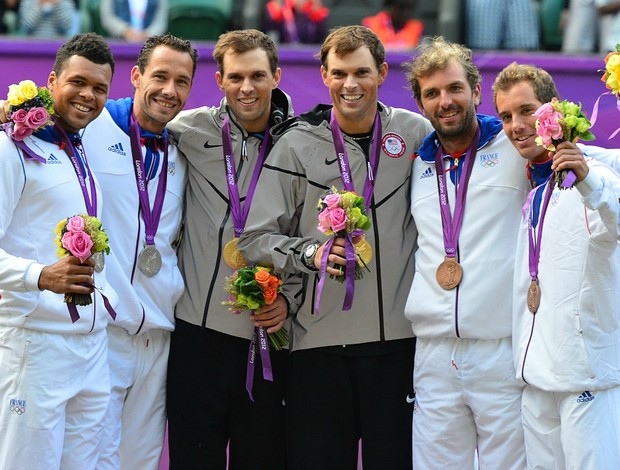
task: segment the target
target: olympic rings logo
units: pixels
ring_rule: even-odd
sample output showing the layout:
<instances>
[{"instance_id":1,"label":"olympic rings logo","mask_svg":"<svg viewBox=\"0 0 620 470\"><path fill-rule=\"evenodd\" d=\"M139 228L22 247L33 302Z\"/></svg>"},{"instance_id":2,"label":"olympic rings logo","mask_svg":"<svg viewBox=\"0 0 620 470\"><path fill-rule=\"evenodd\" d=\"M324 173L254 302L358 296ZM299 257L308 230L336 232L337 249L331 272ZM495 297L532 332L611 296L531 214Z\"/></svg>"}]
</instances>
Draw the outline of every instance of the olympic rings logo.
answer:
<instances>
[{"instance_id":1,"label":"olympic rings logo","mask_svg":"<svg viewBox=\"0 0 620 470\"><path fill-rule=\"evenodd\" d=\"M25 406L13 405L10 406L10 411L18 415L20 415L26 412L26 410Z\"/></svg>"},{"instance_id":2,"label":"olympic rings logo","mask_svg":"<svg viewBox=\"0 0 620 470\"><path fill-rule=\"evenodd\" d=\"M490 168L495 166L498 162L498 160L496 159L492 159L488 160L485 160L481 161L481 166L484 168Z\"/></svg>"}]
</instances>

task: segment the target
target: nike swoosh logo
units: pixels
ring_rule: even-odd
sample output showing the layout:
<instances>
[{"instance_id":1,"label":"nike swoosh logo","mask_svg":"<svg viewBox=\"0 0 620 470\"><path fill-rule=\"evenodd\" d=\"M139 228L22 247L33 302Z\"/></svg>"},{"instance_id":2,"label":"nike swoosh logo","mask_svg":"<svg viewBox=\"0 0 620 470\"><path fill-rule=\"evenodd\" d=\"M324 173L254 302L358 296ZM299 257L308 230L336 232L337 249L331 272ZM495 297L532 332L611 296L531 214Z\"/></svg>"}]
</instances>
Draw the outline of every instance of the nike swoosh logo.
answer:
<instances>
[{"instance_id":1,"label":"nike swoosh logo","mask_svg":"<svg viewBox=\"0 0 620 470\"><path fill-rule=\"evenodd\" d=\"M326 156L325 160L325 164L327 165L331 165L338 161L338 158L336 158L332 160L329 160Z\"/></svg>"},{"instance_id":2,"label":"nike swoosh logo","mask_svg":"<svg viewBox=\"0 0 620 470\"><path fill-rule=\"evenodd\" d=\"M208 143L210 142L208 141L204 143L204 148L212 148L221 147L224 145L220 144L214 145Z\"/></svg>"},{"instance_id":3,"label":"nike swoosh logo","mask_svg":"<svg viewBox=\"0 0 620 470\"><path fill-rule=\"evenodd\" d=\"M414 403L415 401L415 394L412 398L408 393L406 397L406 402L409 403Z\"/></svg>"}]
</instances>

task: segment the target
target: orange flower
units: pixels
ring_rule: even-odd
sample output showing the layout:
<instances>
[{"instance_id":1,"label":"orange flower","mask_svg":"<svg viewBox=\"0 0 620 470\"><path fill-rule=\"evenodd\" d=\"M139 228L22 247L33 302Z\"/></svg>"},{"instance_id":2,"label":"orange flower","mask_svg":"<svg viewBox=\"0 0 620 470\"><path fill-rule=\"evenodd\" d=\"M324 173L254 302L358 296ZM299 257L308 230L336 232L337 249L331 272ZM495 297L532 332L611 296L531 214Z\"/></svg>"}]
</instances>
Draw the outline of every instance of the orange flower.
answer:
<instances>
[{"instance_id":1,"label":"orange flower","mask_svg":"<svg viewBox=\"0 0 620 470\"><path fill-rule=\"evenodd\" d=\"M255 273L254 277L260 287L264 289L268 287L270 278L271 277L268 271L264 270L259 270Z\"/></svg>"},{"instance_id":2,"label":"orange flower","mask_svg":"<svg viewBox=\"0 0 620 470\"><path fill-rule=\"evenodd\" d=\"M273 275L270 275L267 287L270 288L276 289L281 285L282 281L277 277Z\"/></svg>"},{"instance_id":3,"label":"orange flower","mask_svg":"<svg viewBox=\"0 0 620 470\"><path fill-rule=\"evenodd\" d=\"M275 300L277 296L278 292L277 293L277 288L271 288L267 287L263 289L264 298L266 305L271 305Z\"/></svg>"}]
</instances>

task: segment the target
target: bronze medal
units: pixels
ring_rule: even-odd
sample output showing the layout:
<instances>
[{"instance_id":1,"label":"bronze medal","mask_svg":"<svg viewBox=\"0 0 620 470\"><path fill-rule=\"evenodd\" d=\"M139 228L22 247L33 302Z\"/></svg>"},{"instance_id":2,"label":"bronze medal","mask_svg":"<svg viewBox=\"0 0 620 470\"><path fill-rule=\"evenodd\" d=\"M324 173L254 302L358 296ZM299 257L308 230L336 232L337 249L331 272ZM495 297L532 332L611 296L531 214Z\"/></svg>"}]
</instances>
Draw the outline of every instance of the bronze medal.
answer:
<instances>
[{"instance_id":1,"label":"bronze medal","mask_svg":"<svg viewBox=\"0 0 620 470\"><path fill-rule=\"evenodd\" d=\"M455 258L446 257L442 263L438 267L436 273L436 280L442 289L449 290L453 289L461 282L463 273L462 268Z\"/></svg>"},{"instance_id":2,"label":"bronze medal","mask_svg":"<svg viewBox=\"0 0 620 470\"><path fill-rule=\"evenodd\" d=\"M358 264L361 266L368 266L372 258L373 252L372 247L364 236L359 242L355 244L356 253L359 257Z\"/></svg>"},{"instance_id":3,"label":"bronze medal","mask_svg":"<svg viewBox=\"0 0 620 470\"><path fill-rule=\"evenodd\" d=\"M160 270L162 265L162 260L161 255L157 248L153 245L148 245L140 252L138 259L138 266L140 270L144 275L148 277L152 277L156 275Z\"/></svg>"},{"instance_id":4,"label":"bronze medal","mask_svg":"<svg viewBox=\"0 0 620 470\"><path fill-rule=\"evenodd\" d=\"M233 238L224 246L223 253L223 258L226 264L232 269L237 270L243 267L247 266L247 262L243 256L238 250L237 245L238 238Z\"/></svg>"},{"instance_id":5,"label":"bronze medal","mask_svg":"<svg viewBox=\"0 0 620 470\"><path fill-rule=\"evenodd\" d=\"M528 289L527 298L527 305L530 312L534 314L536 313L539 307L541 298L541 292L538 280L532 280L530 285Z\"/></svg>"}]
</instances>

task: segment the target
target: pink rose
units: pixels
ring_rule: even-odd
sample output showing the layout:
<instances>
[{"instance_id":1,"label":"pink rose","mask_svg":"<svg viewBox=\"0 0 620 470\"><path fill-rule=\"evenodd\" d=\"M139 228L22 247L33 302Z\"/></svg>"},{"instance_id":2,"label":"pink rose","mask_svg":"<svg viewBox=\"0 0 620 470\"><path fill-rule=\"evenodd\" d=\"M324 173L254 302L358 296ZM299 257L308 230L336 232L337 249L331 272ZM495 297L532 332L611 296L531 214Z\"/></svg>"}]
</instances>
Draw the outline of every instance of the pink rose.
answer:
<instances>
[{"instance_id":1,"label":"pink rose","mask_svg":"<svg viewBox=\"0 0 620 470\"><path fill-rule=\"evenodd\" d=\"M332 209L338 205L340 200L340 196L341 195L332 193L327 195L324 197L323 202L327 207L327 208Z\"/></svg>"},{"instance_id":2,"label":"pink rose","mask_svg":"<svg viewBox=\"0 0 620 470\"><path fill-rule=\"evenodd\" d=\"M83 218L79 216L74 216L68 219L66 226L68 231L73 232L83 232L85 228L85 222Z\"/></svg>"},{"instance_id":3,"label":"pink rose","mask_svg":"<svg viewBox=\"0 0 620 470\"><path fill-rule=\"evenodd\" d=\"M331 219L330 214L331 210L326 208L318 214L318 219L319 223L317 228L323 233L328 233L331 229Z\"/></svg>"},{"instance_id":4,"label":"pink rose","mask_svg":"<svg viewBox=\"0 0 620 470\"><path fill-rule=\"evenodd\" d=\"M82 263L91 255L91 250L93 243L89 235L84 232L71 232L67 231L62 237L62 246L69 251L72 255L78 257Z\"/></svg>"},{"instance_id":5,"label":"pink rose","mask_svg":"<svg viewBox=\"0 0 620 470\"><path fill-rule=\"evenodd\" d=\"M542 142L545 147L548 147L552 145L552 140L560 140L563 136L563 132L560 123L562 117L561 113L557 112L554 108L552 103L545 103L537 109L533 115L538 119L537 128L537 134L542 138Z\"/></svg>"},{"instance_id":6,"label":"pink rose","mask_svg":"<svg viewBox=\"0 0 620 470\"><path fill-rule=\"evenodd\" d=\"M345 229L347 220L346 212L341 208L337 207L337 208L332 209L330 213L331 225L333 231L338 232Z\"/></svg>"},{"instance_id":7,"label":"pink rose","mask_svg":"<svg viewBox=\"0 0 620 470\"><path fill-rule=\"evenodd\" d=\"M34 129L41 127L46 124L49 118L49 115L46 109L42 107L36 107L28 111L25 123L30 127Z\"/></svg>"},{"instance_id":8,"label":"pink rose","mask_svg":"<svg viewBox=\"0 0 620 470\"><path fill-rule=\"evenodd\" d=\"M553 114L555 111L551 102L549 102L540 106L533 114L536 117L540 119L544 119L548 116Z\"/></svg>"},{"instance_id":9,"label":"pink rose","mask_svg":"<svg viewBox=\"0 0 620 470\"><path fill-rule=\"evenodd\" d=\"M19 109L11 114L10 118L13 122L18 123L25 123L26 121L27 115L27 111L23 109Z\"/></svg>"},{"instance_id":10,"label":"pink rose","mask_svg":"<svg viewBox=\"0 0 620 470\"><path fill-rule=\"evenodd\" d=\"M17 141L21 141L32 134L33 133L33 129L25 125L19 124L15 124L12 134L13 139Z\"/></svg>"}]
</instances>

